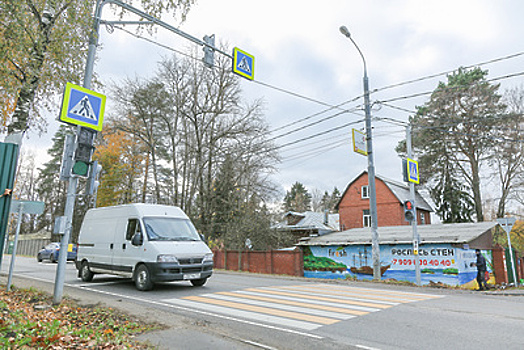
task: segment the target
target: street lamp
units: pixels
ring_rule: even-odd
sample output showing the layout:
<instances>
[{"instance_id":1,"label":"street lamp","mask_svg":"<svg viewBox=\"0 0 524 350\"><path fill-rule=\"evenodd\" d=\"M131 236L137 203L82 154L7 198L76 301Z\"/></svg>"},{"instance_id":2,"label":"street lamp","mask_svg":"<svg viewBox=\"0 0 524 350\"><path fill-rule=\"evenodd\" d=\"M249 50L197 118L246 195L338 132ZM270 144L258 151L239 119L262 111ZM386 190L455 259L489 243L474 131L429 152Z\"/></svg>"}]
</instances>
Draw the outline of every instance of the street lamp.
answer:
<instances>
[{"instance_id":1,"label":"street lamp","mask_svg":"<svg viewBox=\"0 0 524 350\"><path fill-rule=\"evenodd\" d=\"M371 118L369 94L369 87L366 62L364 56L356 43L351 36L350 31L344 26L340 26L340 31L343 35L349 38L358 51L362 59L364 68L364 75L363 79L364 91L365 117L367 149L368 167L368 179L370 203L371 224L372 240L373 279L378 281L381 277L380 264L380 251L378 235L376 195L375 176L374 162L372 148L372 133Z\"/></svg>"}]
</instances>

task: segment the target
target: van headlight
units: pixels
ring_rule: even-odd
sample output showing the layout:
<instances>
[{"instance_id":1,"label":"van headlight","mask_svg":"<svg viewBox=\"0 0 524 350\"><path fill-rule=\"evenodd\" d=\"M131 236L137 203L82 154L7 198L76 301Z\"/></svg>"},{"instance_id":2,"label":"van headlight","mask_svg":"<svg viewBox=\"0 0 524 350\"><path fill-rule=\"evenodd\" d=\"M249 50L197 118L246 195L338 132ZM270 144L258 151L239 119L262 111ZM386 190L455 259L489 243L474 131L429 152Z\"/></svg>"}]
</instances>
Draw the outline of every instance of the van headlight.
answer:
<instances>
[{"instance_id":1,"label":"van headlight","mask_svg":"<svg viewBox=\"0 0 524 350\"><path fill-rule=\"evenodd\" d=\"M213 255L214 257L213 253L210 253L205 255L202 261L203 264L211 262L213 262Z\"/></svg>"},{"instance_id":2,"label":"van headlight","mask_svg":"<svg viewBox=\"0 0 524 350\"><path fill-rule=\"evenodd\" d=\"M178 263L178 260L175 255L168 254L164 254L162 255L158 255L157 258L157 262L162 263Z\"/></svg>"}]
</instances>

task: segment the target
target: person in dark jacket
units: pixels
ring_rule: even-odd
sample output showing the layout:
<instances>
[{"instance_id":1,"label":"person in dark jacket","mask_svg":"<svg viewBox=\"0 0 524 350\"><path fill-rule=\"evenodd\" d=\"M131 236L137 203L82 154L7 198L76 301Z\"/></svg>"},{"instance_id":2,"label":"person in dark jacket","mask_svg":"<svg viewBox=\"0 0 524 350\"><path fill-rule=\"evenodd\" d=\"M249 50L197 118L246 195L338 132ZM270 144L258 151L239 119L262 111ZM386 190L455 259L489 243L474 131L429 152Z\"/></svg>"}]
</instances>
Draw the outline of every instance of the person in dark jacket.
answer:
<instances>
[{"instance_id":1,"label":"person in dark jacket","mask_svg":"<svg viewBox=\"0 0 524 350\"><path fill-rule=\"evenodd\" d=\"M485 258L484 258L479 249L476 249L476 253L477 259L475 263L471 263L477 267L477 275L476 279L480 290L488 289L487 284L484 278L487 267Z\"/></svg>"}]
</instances>

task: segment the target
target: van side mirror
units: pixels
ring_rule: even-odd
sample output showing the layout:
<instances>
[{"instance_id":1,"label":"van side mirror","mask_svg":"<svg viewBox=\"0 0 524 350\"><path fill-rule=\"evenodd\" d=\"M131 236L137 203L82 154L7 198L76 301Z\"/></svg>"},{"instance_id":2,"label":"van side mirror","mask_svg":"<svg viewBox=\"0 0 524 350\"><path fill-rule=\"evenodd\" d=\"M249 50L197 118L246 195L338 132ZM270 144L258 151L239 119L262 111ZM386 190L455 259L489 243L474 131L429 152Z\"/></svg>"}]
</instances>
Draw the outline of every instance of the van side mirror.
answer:
<instances>
[{"instance_id":1,"label":"van side mirror","mask_svg":"<svg viewBox=\"0 0 524 350\"><path fill-rule=\"evenodd\" d=\"M206 237L202 234L199 233L199 235L202 241L206 242L207 244L206 240Z\"/></svg>"},{"instance_id":2,"label":"van side mirror","mask_svg":"<svg viewBox=\"0 0 524 350\"><path fill-rule=\"evenodd\" d=\"M143 237L141 232L138 232L133 236L131 241L132 245L139 246L143 244Z\"/></svg>"}]
</instances>

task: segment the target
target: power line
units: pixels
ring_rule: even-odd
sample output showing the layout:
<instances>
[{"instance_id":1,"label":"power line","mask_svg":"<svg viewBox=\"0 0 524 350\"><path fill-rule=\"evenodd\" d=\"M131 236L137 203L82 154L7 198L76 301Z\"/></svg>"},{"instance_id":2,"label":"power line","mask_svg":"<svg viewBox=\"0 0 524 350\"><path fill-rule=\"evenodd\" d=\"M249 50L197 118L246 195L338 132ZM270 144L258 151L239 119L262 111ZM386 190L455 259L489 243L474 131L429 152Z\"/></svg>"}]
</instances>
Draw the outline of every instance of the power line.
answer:
<instances>
[{"instance_id":1,"label":"power line","mask_svg":"<svg viewBox=\"0 0 524 350\"><path fill-rule=\"evenodd\" d=\"M284 152L289 152L293 151L297 149L303 149L308 147L313 146L316 148L323 147L324 145L320 143L327 141L331 142L330 144L333 142L337 142L343 140L348 140L349 138L347 131L344 131L344 133L339 135L332 136L329 138L318 141L315 141L310 143L299 145L293 147L289 147L284 150L281 151Z\"/></svg>"},{"instance_id":2,"label":"power line","mask_svg":"<svg viewBox=\"0 0 524 350\"><path fill-rule=\"evenodd\" d=\"M363 122L365 120L363 119L361 120L360 120L348 123L345 124L325 131L312 135L308 136L308 137L293 141L277 147L278 149L290 146L291 145L295 144L316 138L320 136L328 134L334 131L339 130L348 126Z\"/></svg>"},{"instance_id":3,"label":"power line","mask_svg":"<svg viewBox=\"0 0 524 350\"><path fill-rule=\"evenodd\" d=\"M457 90L462 89L467 86L462 85L458 86L449 87L449 86L442 88L438 88L432 91L426 92L416 93L409 95L402 96L385 100L377 101L377 102L382 104L395 101L404 100L431 94L435 92L445 91L450 90ZM509 74L506 75L480 81L481 82L474 82L469 85L472 86L481 83L487 83L516 77L520 76L524 76L524 72L519 72L515 73Z\"/></svg>"},{"instance_id":4,"label":"power line","mask_svg":"<svg viewBox=\"0 0 524 350\"><path fill-rule=\"evenodd\" d=\"M360 96L336 105L331 105L327 103L260 81L254 81L255 83L290 95L299 98L328 107L328 109L314 114L285 125L270 132L274 132L286 128L300 122L305 121L334 109L338 109L345 104L356 101ZM397 87L414 83L455 72L457 70L451 70L395 84L376 89L370 93L374 93ZM197 58L148 38L131 32L118 26L113 26L116 28L135 37L146 41L194 60L200 60ZM364 120L348 123L341 126L294 141L274 148L275 150L312 139L363 121ZM388 104L390 102L414 98L430 94L439 90L439 89L432 91L412 94L377 102L388 107L402 110L411 113L412 111ZM464 67L465 69L510 59L524 55L524 52L518 53L494 59L477 64ZM523 71L486 80L482 82L492 82L524 75ZM326 120L331 119L343 113L353 113L343 109L340 113L327 117L320 121L312 123L304 127L308 127L314 125ZM298 131L298 129L276 137L274 139L282 137ZM522 142L522 140L501 139L504 141L509 141ZM483 137L479 135L468 135L470 136ZM445 89L452 89L448 87Z\"/></svg>"},{"instance_id":5,"label":"power line","mask_svg":"<svg viewBox=\"0 0 524 350\"><path fill-rule=\"evenodd\" d=\"M383 91L389 89L406 85L434 78L441 76L450 74L456 71L456 69L452 70L443 72L422 77L394 84L389 85L384 87L373 90L372 93ZM509 55L498 58L493 59L483 62L476 64L463 67L463 68L467 69L481 66L510 59L518 57L524 55L524 52L520 52L518 53Z\"/></svg>"},{"instance_id":6,"label":"power line","mask_svg":"<svg viewBox=\"0 0 524 350\"><path fill-rule=\"evenodd\" d=\"M253 82L259 85L299 98L322 105L323 106L329 107L329 110L334 109L339 109L343 105L348 103L352 101L352 100L347 101L338 105L332 105L322 101L282 88L263 82L259 80L253 80ZM163 44L159 43L159 42L131 32L119 26L112 26L118 29L135 37L149 42L156 45L171 51L185 56L192 59L199 61L200 59L187 54ZM213 66L212 68L217 68L217 66Z\"/></svg>"},{"instance_id":7,"label":"power line","mask_svg":"<svg viewBox=\"0 0 524 350\"><path fill-rule=\"evenodd\" d=\"M363 96L359 96L344 102L337 105L313 114L300 119L289 123L279 127L269 132L271 133L284 129L291 126L295 126L298 123L305 121L322 114L334 109L338 108L344 105L355 101L361 98ZM356 110L361 106L357 106L352 109Z\"/></svg>"},{"instance_id":8,"label":"power line","mask_svg":"<svg viewBox=\"0 0 524 350\"><path fill-rule=\"evenodd\" d=\"M313 155L323 154L324 153L328 151L339 147L344 145L348 145L348 144L347 140L344 140L340 141L334 142L324 146L317 149L313 149L285 157L283 157L283 161L287 162Z\"/></svg>"},{"instance_id":9,"label":"power line","mask_svg":"<svg viewBox=\"0 0 524 350\"><path fill-rule=\"evenodd\" d=\"M319 120L300 127L295 128L290 131L273 137L268 140L270 141L287 136L294 133L301 131L307 128L321 123L328 120L333 119L343 114L348 113L353 113L355 112L350 110L347 110L331 115Z\"/></svg>"}]
</instances>

